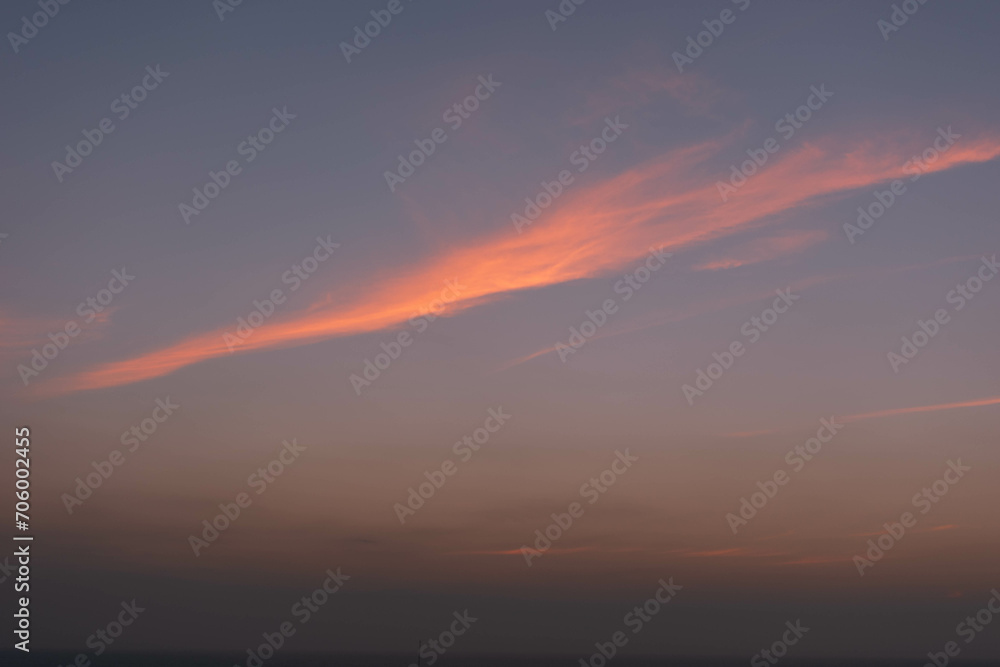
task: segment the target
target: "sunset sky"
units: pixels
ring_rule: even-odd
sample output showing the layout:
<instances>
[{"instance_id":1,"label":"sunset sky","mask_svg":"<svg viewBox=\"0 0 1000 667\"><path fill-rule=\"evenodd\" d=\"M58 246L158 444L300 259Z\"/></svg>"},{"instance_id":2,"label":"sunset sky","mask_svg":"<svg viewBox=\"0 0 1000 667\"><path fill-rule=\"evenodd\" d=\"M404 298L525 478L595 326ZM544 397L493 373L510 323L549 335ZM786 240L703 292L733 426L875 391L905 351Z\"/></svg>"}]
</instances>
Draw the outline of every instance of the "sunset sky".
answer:
<instances>
[{"instance_id":1,"label":"sunset sky","mask_svg":"<svg viewBox=\"0 0 1000 667\"><path fill-rule=\"evenodd\" d=\"M133 598L149 610L110 650L245 651L338 567L351 578L288 644L287 651L409 652L467 608L478 620L453 653L552 653L585 659L669 578L684 587L621 653L752 657L798 618L811 629L793 655L921 658L940 649L1000 585L1000 380L1000 263L999 6L985 2L926 2L896 27L891 2L586 2L562 17L558 2L242 3L221 14L208 0L169 3L71 3L0 60L5 93L2 166L5 214L0 222L0 381L5 429L28 425L32 431L33 599L38 649L86 651L86 638ZM242 492L252 500L217 538L197 548L205 526ZM858 560L907 511L916 522L870 567ZM962 648L962 658L1000 657L1000 631L993 627ZM38 5L18 0L0 8L0 27L15 32ZM535 539L574 503L583 508L546 550ZM89 495L77 488L118 450L118 463ZM380 17L392 18L359 48L354 29Z\"/></svg>"}]
</instances>

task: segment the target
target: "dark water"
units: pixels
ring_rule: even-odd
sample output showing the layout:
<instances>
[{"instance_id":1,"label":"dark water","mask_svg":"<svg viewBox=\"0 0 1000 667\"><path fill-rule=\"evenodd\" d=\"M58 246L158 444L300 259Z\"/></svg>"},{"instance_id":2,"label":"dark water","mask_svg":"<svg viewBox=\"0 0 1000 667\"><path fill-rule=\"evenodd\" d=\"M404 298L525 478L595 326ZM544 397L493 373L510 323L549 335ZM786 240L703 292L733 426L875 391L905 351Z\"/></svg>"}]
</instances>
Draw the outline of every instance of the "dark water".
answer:
<instances>
[{"instance_id":1,"label":"dark water","mask_svg":"<svg viewBox=\"0 0 1000 667\"><path fill-rule=\"evenodd\" d=\"M246 667L247 655L235 653L199 654L169 653L111 653L91 661L91 667L234 667ZM408 667L416 662L414 655L382 655L298 654L291 653L284 655L277 655L259 665L255 664L249 667ZM580 656L452 656L444 655L432 667L580 667ZM609 660L605 667L747 667L750 663L748 657L719 658L647 657L639 658L622 656ZM922 667L924 660L870 660L857 658L833 660L796 660L789 658L778 661L778 667ZM0 651L0 666L37 665L70 667L76 654L69 652L52 652L24 654L18 651ZM1000 661L979 661L957 660L949 663L948 667L973 667L1000 666ZM424 660L423 667L431 667Z\"/></svg>"}]
</instances>

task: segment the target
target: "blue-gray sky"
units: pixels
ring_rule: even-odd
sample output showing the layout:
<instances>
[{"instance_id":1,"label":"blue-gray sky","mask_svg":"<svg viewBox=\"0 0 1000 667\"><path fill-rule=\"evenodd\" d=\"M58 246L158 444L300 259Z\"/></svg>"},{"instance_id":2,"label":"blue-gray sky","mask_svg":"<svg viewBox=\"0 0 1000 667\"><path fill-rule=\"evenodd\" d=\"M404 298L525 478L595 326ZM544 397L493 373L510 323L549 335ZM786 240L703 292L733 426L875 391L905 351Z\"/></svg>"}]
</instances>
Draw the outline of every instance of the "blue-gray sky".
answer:
<instances>
[{"instance_id":1,"label":"blue-gray sky","mask_svg":"<svg viewBox=\"0 0 1000 667\"><path fill-rule=\"evenodd\" d=\"M212 1L68 3L26 40L7 38L0 61L4 100L0 258L4 423L32 427L40 646L76 651L123 599L142 598L150 612L115 648L242 650L287 617L289 606L339 566L353 577L286 650L401 651L444 628L452 611L475 607L481 619L454 651L589 654L667 577L685 588L625 650L631 654L731 655L748 660L798 617L813 629L795 655L920 657L955 638L955 624L982 607L998 581L997 452L998 203L998 8L991 2L904 2L911 15L887 2L585 2L559 22L559 2L409 2L330 3L245 1L220 17ZM209 548L194 547L190 536L244 490L254 501ZM917 522L870 570L854 558L907 510ZM575 500L587 510L539 558L523 549ZM591 503L579 489L626 450L639 459ZM293 440L306 449L258 494L251 475ZM959 460L970 468L924 515L914 498ZM755 516L738 521L740 503L781 470L790 478ZM448 460L457 467L421 507L406 511L407 496ZM800 468L793 454L831 417L845 426ZM83 501L74 487L117 449L124 462ZM500 408L511 416L476 451L454 446ZM0 29L18 34L39 5L18 0L0 8ZM392 19L347 59L343 51L374 13ZM983 633L961 656L997 657L997 633ZM144 421L157 427L132 451L125 432ZM89 136L102 138L78 163L66 153ZM214 172L218 195L201 200ZM182 407L162 418L166 398Z\"/></svg>"}]
</instances>

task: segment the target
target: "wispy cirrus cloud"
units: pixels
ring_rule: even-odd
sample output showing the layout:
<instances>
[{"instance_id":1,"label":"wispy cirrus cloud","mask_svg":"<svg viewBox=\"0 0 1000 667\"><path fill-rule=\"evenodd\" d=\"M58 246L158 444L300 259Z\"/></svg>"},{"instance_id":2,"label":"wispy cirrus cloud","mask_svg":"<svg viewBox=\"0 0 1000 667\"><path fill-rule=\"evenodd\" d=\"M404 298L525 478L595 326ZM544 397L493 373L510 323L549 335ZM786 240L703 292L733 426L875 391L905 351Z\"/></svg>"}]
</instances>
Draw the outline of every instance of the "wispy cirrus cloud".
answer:
<instances>
[{"instance_id":1,"label":"wispy cirrus cloud","mask_svg":"<svg viewBox=\"0 0 1000 667\"><path fill-rule=\"evenodd\" d=\"M0 310L0 357L15 356L26 350L49 343L48 334L63 332L70 322L76 322L80 330L74 340L80 341L101 338L106 332L117 307L105 307L101 312L93 312L91 321L87 322L80 318L61 319L49 316L33 316L19 315L7 310Z\"/></svg>"},{"instance_id":2,"label":"wispy cirrus cloud","mask_svg":"<svg viewBox=\"0 0 1000 667\"><path fill-rule=\"evenodd\" d=\"M505 224L500 232L447 249L387 276L360 293L341 293L260 328L240 348L245 351L284 347L391 328L406 321L440 294L443 281L457 277L465 288L458 300L446 307L447 316L512 293L607 274L644 255L652 245L675 251L707 243L772 223L777 217L811 205L821 199L904 176L901 166L921 142L882 136L878 141L832 137L788 150L746 184L725 205L719 202L712 165L730 146L730 138L715 139L668 152L610 179L567 195L560 208L548 211L525 234L513 234ZM163 376L191 364L230 354L219 329L122 361L108 363L50 383L43 391L59 393L116 386ZM1000 155L1000 136L969 137L930 165L931 172L989 160ZM758 252L780 253L780 243ZM795 251L794 239L786 250Z\"/></svg>"},{"instance_id":3,"label":"wispy cirrus cloud","mask_svg":"<svg viewBox=\"0 0 1000 667\"><path fill-rule=\"evenodd\" d=\"M992 406L1000 404L1000 396L984 398L966 401L882 410L846 416L841 420L848 422L907 414L931 412L964 408Z\"/></svg>"},{"instance_id":4,"label":"wispy cirrus cloud","mask_svg":"<svg viewBox=\"0 0 1000 667\"><path fill-rule=\"evenodd\" d=\"M682 321L717 312L736 306L757 302L773 296L770 290L738 295L727 294L714 300L701 300L692 306L665 311L654 319L617 328L602 329L588 340L593 341L602 340ZM791 287L797 294L815 286L843 280L867 280L875 277L903 272L916 271L956 262L978 259L978 254L943 258L923 263L846 272L822 275L814 275L791 281ZM743 255L755 245L753 241L727 254L723 253L717 257L732 257L734 262L737 254L748 260L737 265L743 266L788 256L813 245L830 236L821 230L814 235L807 230L801 232L790 232L785 235L793 242L787 243L765 243L766 251ZM552 344L530 353L505 362L491 372L501 372L556 351L556 345ZM719 434L723 437L745 437L778 432L775 430ZM713 270L699 263L691 268L695 270Z\"/></svg>"},{"instance_id":5,"label":"wispy cirrus cloud","mask_svg":"<svg viewBox=\"0 0 1000 667\"><path fill-rule=\"evenodd\" d=\"M866 420L913 414L959 409L1000 405L1000 396L972 400L917 406L889 409L837 417L837 420L847 423ZM720 437L738 438L749 437L755 437L780 433L781 429L748 431L720 434Z\"/></svg>"},{"instance_id":6,"label":"wispy cirrus cloud","mask_svg":"<svg viewBox=\"0 0 1000 667\"><path fill-rule=\"evenodd\" d=\"M783 233L752 240L725 253L718 253L701 263L695 266L695 270L725 270L768 261L795 253L826 240L830 234L822 230L793 230Z\"/></svg>"}]
</instances>

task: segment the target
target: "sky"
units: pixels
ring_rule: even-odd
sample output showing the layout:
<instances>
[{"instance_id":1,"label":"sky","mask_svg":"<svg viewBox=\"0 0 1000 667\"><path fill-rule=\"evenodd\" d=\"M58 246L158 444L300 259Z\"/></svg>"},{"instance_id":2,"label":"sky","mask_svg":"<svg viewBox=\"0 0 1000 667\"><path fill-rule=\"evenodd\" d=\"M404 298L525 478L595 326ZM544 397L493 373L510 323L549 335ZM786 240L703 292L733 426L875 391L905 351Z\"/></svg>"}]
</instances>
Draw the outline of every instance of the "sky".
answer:
<instances>
[{"instance_id":1,"label":"sky","mask_svg":"<svg viewBox=\"0 0 1000 667\"><path fill-rule=\"evenodd\" d=\"M68 3L32 30L39 4L18 0L0 8L4 105L0 239L0 391L5 431L27 426L31 433L32 605L36 648L95 654L87 640L133 598L146 610L107 651L244 651L288 619L298 630L281 651L406 652L447 630L464 610L477 619L446 653L558 654L586 660L618 630L626 634L620 655L758 656L798 620L809 628L789 656L923 658L954 640L966 658L1000 657L996 628L959 634L999 587L998 310L1000 95L995 85L1000 9L988 2L583 2L266 2ZM296 601L336 579L340 588L304 622L292 613ZM627 614L666 589L676 593L636 631Z\"/></svg>"}]
</instances>

